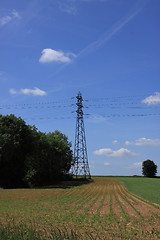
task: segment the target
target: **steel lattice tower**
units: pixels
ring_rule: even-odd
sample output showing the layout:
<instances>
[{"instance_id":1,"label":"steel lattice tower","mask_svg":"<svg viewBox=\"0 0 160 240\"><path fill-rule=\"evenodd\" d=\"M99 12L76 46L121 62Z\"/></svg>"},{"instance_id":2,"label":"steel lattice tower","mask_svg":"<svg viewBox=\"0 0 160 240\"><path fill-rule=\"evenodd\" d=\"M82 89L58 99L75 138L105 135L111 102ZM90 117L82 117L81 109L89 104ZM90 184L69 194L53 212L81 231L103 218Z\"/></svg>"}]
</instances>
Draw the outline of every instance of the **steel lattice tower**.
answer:
<instances>
[{"instance_id":1,"label":"steel lattice tower","mask_svg":"<svg viewBox=\"0 0 160 240\"><path fill-rule=\"evenodd\" d=\"M75 136L74 155L74 164L72 168L72 174L76 176L76 177L87 178L91 178L89 166L88 161L87 151L85 133L84 123L83 114L83 99L81 94L80 91L76 97L77 99L77 104L76 102L77 107L77 111L76 128Z\"/></svg>"}]
</instances>

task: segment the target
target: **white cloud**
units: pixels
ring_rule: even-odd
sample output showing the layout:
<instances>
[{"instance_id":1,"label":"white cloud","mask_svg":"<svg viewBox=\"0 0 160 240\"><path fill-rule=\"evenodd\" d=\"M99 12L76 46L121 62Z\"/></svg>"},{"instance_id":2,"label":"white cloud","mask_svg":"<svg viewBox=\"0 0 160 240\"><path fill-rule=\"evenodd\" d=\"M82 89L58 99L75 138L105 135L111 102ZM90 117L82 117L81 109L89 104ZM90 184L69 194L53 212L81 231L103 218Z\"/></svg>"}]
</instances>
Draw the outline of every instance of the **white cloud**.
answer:
<instances>
[{"instance_id":1,"label":"white cloud","mask_svg":"<svg viewBox=\"0 0 160 240\"><path fill-rule=\"evenodd\" d=\"M115 157L119 158L120 157L133 156L137 155L136 153L132 152L129 150L125 148L121 148L118 150L113 150L109 148L105 148L101 149L94 151L94 154L97 155L103 155L109 157Z\"/></svg>"},{"instance_id":2,"label":"white cloud","mask_svg":"<svg viewBox=\"0 0 160 240\"><path fill-rule=\"evenodd\" d=\"M0 18L0 25L2 26L7 24L13 20L13 19L17 19L21 18L18 12L14 9L13 9L9 15L4 16Z\"/></svg>"},{"instance_id":3,"label":"white cloud","mask_svg":"<svg viewBox=\"0 0 160 240\"><path fill-rule=\"evenodd\" d=\"M48 48L42 50L42 54L39 60L39 62L43 63L54 62L69 63L72 61L72 60L76 55L72 53L65 53L62 51L58 51Z\"/></svg>"},{"instance_id":4,"label":"white cloud","mask_svg":"<svg viewBox=\"0 0 160 240\"><path fill-rule=\"evenodd\" d=\"M39 96L43 96L47 94L46 92L36 87L34 89L30 89L26 88L18 90L12 89L9 90L9 93L12 94L19 94L30 95Z\"/></svg>"},{"instance_id":5,"label":"white cloud","mask_svg":"<svg viewBox=\"0 0 160 240\"><path fill-rule=\"evenodd\" d=\"M160 146L160 139L150 139L144 138L140 138L134 141L127 141L126 140L125 145L129 145L142 146Z\"/></svg>"},{"instance_id":6,"label":"white cloud","mask_svg":"<svg viewBox=\"0 0 160 240\"><path fill-rule=\"evenodd\" d=\"M111 142L115 145L118 145L119 144L118 140L115 140Z\"/></svg>"},{"instance_id":7,"label":"white cloud","mask_svg":"<svg viewBox=\"0 0 160 240\"><path fill-rule=\"evenodd\" d=\"M147 105L151 105L160 104L160 92L156 92L156 93L153 94L155 95L152 95L142 100L141 102L147 104Z\"/></svg>"},{"instance_id":8,"label":"white cloud","mask_svg":"<svg viewBox=\"0 0 160 240\"><path fill-rule=\"evenodd\" d=\"M26 89L22 89L19 91L23 94L28 95L43 96L47 94L46 93L45 91L39 89L39 88L30 89L24 88Z\"/></svg>"},{"instance_id":9,"label":"white cloud","mask_svg":"<svg viewBox=\"0 0 160 240\"><path fill-rule=\"evenodd\" d=\"M104 164L105 166L109 166L112 165L108 162L105 162Z\"/></svg>"},{"instance_id":10,"label":"white cloud","mask_svg":"<svg viewBox=\"0 0 160 240\"><path fill-rule=\"evenodd\" d=\"M141 168L142 166L142 162L136 162L132 164L129 168Z\"/></svg>"}]
</instances>

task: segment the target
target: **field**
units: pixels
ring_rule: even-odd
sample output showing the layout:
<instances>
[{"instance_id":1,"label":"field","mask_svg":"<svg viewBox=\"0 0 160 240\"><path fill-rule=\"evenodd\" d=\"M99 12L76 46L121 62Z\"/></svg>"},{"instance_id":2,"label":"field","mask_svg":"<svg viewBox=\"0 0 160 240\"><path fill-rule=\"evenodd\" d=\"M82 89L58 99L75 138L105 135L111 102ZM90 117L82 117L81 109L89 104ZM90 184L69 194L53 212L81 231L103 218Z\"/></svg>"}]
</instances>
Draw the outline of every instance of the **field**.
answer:
<instances>
[{"instance_id":1,"label":"field","mask_svg":"<svg viewBox=\"0 0 160 240\"><path fill-rule=\"evenodd\" d=\"M148 240L160 239L160 205L154 201L150 202L128 191L121 181L125 182L127 185L127 178L94 177L92 182L88 184L83 184L79 186L64 186L42 189L20 189L6 190L0 189L0 216L1 228L5 228L7 229L18 226L22 229L29 228L41 233L41 236L47 239L59 239L61 238L54 238L53 233L54 231L58 232L60 236L66 236L60 239L94 239L96 240L103 239L108 240L112 239L116 240L123 239L132 239L137 240L141 239ZM132 184L128 183L130 186L134 184L132 179ZM143 188L145 186L144 181L142 185ZM160 190L160 181L158 182L159 186ZM138 181L136 177L134 181ZM158 179L150 179L154 181ZM69 238L70 234L73 236Z\"/></svg>"},{"instance_id":2,"label":"field","mask_svg":"<svg viewBox=\"0 0 160 240\"><path fill-rule=\"evenodd\" d=\"M117 179L123 182L128 190L135 194L136 194L152 202L154 202L160 204L160 178L154 178L134 177L118 177Z\"/></svg>"}]
</instances>

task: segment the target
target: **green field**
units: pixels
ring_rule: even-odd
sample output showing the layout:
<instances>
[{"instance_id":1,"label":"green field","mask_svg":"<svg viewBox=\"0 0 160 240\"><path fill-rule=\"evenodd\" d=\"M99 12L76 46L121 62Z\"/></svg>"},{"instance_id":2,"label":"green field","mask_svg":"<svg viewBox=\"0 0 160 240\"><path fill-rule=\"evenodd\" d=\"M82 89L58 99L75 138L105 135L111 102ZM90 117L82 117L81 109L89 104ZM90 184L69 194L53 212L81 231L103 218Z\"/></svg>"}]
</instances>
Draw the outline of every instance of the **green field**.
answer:
<instances>
[{"instance_id":1,"label":"green field","mask_svg":"<svg viewBox=\"0 0 160 240\"><path fill-rule=\"evenodd\" d=\"M140 191L139 184L140 179L137 178L93 177L94 181L87 184L83 184L78 186L71 186L71 184L67 184L44 189L0 189L0 239L7 240L38 240L45 239L50 240L54 239L61 240L67 239L98 240L111 240L132 239L137 240L141 239L148 240L160 239L160 205L145 200L139 197L141 193L137 192L138 196L128 191L121 181L133 187L138 185L137 189ZM157 194L157 189L152 186L160 183L154 179L144 179L142 186L144 193L148 188L147 182L151 184L155 195Z\"/></svg>"},{"instance_id":2,"label":"green field","mask_svg":"<svg viewBox=\"0 0 160 240\"><path fill-rule=\"evenodd\" d=\"M153 178L135 177L118 177L117 179L122 182L123 182L126 187L128 190L129 191L137 195L138 195L143 198L152 202L154 202L160 204L160 178Z\"/></svg>"}]
</instances>

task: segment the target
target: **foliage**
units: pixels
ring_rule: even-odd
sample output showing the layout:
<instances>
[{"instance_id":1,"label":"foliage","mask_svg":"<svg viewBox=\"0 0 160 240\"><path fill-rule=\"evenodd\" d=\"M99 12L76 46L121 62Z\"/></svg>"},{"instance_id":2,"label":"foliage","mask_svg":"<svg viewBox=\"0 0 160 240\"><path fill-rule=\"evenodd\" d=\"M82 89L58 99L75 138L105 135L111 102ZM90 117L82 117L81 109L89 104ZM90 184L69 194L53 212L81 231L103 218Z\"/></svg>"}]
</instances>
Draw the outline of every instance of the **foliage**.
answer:
<instances>
[{"instance_id":1,"label":"foliage","mask_svg":"<svg viewBox=\"0 0 160 240\"><path fill-rule=\"evenodd\" d=\"M142 165L142 174L146 177L155 177L157 172L157 166L154 162L150 160L147 160L143 162Z\"/></svg>"},{"instance_id":2,"label":"foliage","mask_svg":"<svg viewBox=\"0 0 160 240\"><path fill-rule=\"evenodd\" d=\"M13 115L8 116L4 116L0 115L0 186L3 187L18 187L23 185L24 167L25 162L28 155L33 151L32 144L33 139L32 136L32 131L33 127L26 125L24 121L20 118L18 118Z\"/></svg>"},{"instance_id":3,"label":"foliage","mask_svg":"<svg viewBox=\"0 0 160 240\"><path fill-rule=\"evenodd\" d=\"M68 138L65 135L58 131L54 131L56 132L48 133L49 134L38 132L38 138L36 142L35 150L34 154L30 157L26 163L26 166L27 170L25 178L26 182L31 186L50 185L54 183L56 181L62 180L67 177L71 166L72 158L71 144L68 142Z\"/></svg>"},{"instance_id":4,"label":"foliage","mask_svg":"<svg viewBox=\"0 0 160 240\"><path fill-rule=\"evenodd\" d=\"M0 187L9 188L22 187L26 186L49 185L67 176L70 168L71 167L72 157L71 145L68 141L68 139L65 135L58 131L46 134L47 133L38 132L34 126L26 125L25 121L12 115L4 116L0 115Z\"/></svg>"}]
</instances>

